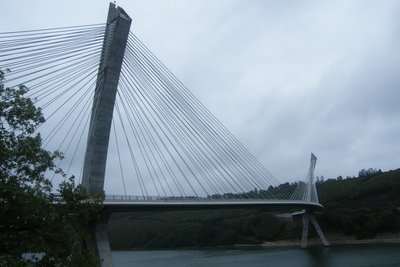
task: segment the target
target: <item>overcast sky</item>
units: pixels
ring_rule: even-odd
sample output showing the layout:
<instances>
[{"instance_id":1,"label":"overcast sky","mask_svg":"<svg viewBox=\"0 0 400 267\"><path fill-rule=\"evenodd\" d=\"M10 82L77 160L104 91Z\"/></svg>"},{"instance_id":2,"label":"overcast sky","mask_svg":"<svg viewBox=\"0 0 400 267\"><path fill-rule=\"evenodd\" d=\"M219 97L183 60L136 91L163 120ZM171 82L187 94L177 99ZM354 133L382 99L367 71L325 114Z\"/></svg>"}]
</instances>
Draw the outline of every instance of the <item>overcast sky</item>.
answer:
<instances>
[{"instance_id":1,"label":"overcast sky","mask_svg":"<svg viewBox=\"0 0 400 267\"><path fill-rule=\"evenodd\" d=\"M282 181L290 180L306 175L311 151L318 156L316 175L331 177L355 175L363 168L395 169L400 167L400 1L394 0L293 1L241 0L153 0L139 1L116 1L133 19L132 30L264 165L276 177ZM109 1L0 0L0 32L100 23L105 23Z\"/></svg>"}]
</instances>

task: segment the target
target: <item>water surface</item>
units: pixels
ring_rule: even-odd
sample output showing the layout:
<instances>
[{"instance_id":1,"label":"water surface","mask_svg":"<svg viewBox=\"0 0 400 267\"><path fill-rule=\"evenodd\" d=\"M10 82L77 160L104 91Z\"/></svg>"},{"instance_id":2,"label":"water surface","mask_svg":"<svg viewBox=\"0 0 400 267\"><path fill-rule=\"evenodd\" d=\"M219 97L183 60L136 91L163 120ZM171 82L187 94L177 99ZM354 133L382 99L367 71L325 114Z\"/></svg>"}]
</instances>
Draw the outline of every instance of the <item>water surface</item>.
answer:
<instances>
[{"instance_id":1,"label":"water surface","mask_svg":"<svg viewBox=\"0 0 400 267\"><path fill-rule=\"evenodd\" d=\"M248 249L244 250L240 249L230 250L217 249L211 250L172 250L150 251L114 251L113 255L115 267L126 267L130 266L151 267L252 267L264 267L268 266L279 267L348 267L391 267L400 266L400 244L382 245L375 245L357 245L335 246L328 248L319 247L314 247L306 249L294 248L280 248Z\"/></svg>"}]
</instances>

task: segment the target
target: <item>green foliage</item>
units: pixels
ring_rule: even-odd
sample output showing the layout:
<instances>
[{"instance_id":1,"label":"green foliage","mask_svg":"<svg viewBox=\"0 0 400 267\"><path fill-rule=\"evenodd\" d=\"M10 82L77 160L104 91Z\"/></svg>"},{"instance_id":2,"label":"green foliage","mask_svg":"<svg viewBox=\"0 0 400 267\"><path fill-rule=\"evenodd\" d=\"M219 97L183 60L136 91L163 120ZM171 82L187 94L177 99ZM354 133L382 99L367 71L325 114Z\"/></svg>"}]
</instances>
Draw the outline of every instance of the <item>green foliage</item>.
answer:
<instances>
[{"instance_id":1,"label":"green foliage","mask_svg":"<svg viewBox=\"0 0 400 267\"><path fill-rule=\"evenodd\" d=\"M34 131L45 121L40 108L36 108L32 100L24 95L29 91L26 87L21 85L17 88L6 88L3 83L4 72L0 71L0 219L0 266L97 266L98 260L94 255L81 249L81 244L86 237L80 225L90 223L97 215L101 208L102 196L90 194L81 186L76 186L72 177L68 179L64 173L54 165L53 161L63 156L58 151L50 152L42 148L42 140L40 135ZM54 172L67 179L58 188L59 195L52 194L53 187L50 181L45 177L45 173L50 171Z\"/></svg>"},{"instance_id":2,"label":"green foliage","mask_svg":"<svg viewBox=\"0 0 400 267\"><path fill-rule=\"evenodd\" d=\"M201 211L181 211L159 212L138 212L113 215L109 225L109 233L110 243L113 249L128 249L137 248L141 249L156 248L197 247L205 247L226 246L239 243L246 244L259 244L264 241L270 241L277 240L278 237L285 236L286 226L285 222L278 219L271 213L256 211L258 210L205 210Z\"/></svg>"},{"instance_id":3,"label":"green foliage","mask_svg":"<svg viewBox=\"0 0 400 267\"><path fill-rule=\"evenodd\" d=\"M320 218L320 222L326 230L342 232L346 234L353 234L360 239L374 237L377 233L394 232L399 231L400 227L399 223L400 219L399 211L396 207L400 207L400 169L386 172L378 171L374 169L367 169L370 171L359 171L362 175L357 178L350 178L342 180L336 180L330 179L317 185L320 201L325 207Z\"/></svg>"},{"instance_id":4,"label":"green foliage","mask_svg":"<svg viewBox=\"0 0 400 267\"><path fill-rule=\"evenodd\" d=\"M365 176L357 178L351 178L340 181L332 179L317 184L317 188L320 201L325 207L347 206L356 207L370 207L393 206L400 206L400 169L396 170L390 171L384 173L380 173L370 176Z\"/></svg>"},{"instance_id":5,"label":"green foliage","mask_svg":"<svg viewBox=\"0 0 400 267\"><path fill-rule=\"evenodd\" d=\"M256 198L263 199L267 198L278 199L286 199L290 198L292 193L293 193L297 186L297 182L291 183L286 182L277 186L270 186L266 189L260 189L255 188L255 189L247 192L239 193L235 193L215 194L207 197L214 199L258 199Z\"/></svg>"}]
</instances>

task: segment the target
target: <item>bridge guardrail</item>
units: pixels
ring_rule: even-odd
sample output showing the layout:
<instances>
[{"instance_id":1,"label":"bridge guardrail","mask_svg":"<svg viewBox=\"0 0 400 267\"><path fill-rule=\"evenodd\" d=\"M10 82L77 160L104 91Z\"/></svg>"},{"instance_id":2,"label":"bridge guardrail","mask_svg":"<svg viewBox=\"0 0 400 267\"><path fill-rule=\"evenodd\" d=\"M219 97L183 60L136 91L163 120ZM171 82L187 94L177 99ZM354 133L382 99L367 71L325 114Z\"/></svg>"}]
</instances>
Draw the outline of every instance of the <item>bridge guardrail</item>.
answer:
<instances>
[{"instance_id":1,"label":"bridge guardrail","mask_svg":"<svg viewBox=\"0 0 400 267\"><path fill-rule=\"evenodd\" d=\"M158 202L175 202L173 201L179 202L183 201L188 202L221 202L225 201L246 202L250 201L253 202L276 202L274 201L283 202L287 202L289 203L299 201L300 200L281 199L243 199L221 198L199 197L171 197L149 196L125 195L119 195L107 194L104 201L107 202L153 202L151 201ZM301 200L299 202L305 202Z\"/></svg>"},{"instance_id":2,"label":"bridge guardrail","mask_svg":"<svg viewBox=\"0 0 400 267\"><path fill-rule=\"evenodd\" d=\"M193 201L197 201L201 200L205 201L210 199L209 198L203 197L169 197L151 196L147 196L127 195L111 195L107 194L106 196L105 194L105 201L128 201L126 202L135 201L175 201L181 201L183 200L188 201L192 200Z\"/></svg>"}]
</instances>

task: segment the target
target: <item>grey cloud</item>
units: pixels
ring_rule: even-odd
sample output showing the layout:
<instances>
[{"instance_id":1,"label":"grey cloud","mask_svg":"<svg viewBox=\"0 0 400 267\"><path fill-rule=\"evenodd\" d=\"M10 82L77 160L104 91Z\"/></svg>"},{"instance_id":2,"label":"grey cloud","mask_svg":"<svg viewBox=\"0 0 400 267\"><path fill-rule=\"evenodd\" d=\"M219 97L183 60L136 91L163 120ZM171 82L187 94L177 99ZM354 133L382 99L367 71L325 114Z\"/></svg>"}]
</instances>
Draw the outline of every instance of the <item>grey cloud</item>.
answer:
<instances>
[{"instance_id":1,"label":"grey cloud","mask_svg":"<svg viewBox=\"0 0 400 267\"><path fill-rule=\"evenodd\" d=\"M399 102L400 97L399 56L400 3L396 1L240 1L183 0L167 1L152 0L148 1L117 1L133 18L133 31L256 156L278 179L292 181L306 174L310 151L319 157L316 173L328 177L356 175L361 168L375 167L385 170L399 167L398 156L400 149L398 138L400 134ZM107 2L99 4L88 1L81 2L80 7L66 3L62 6L52 1L38 1L38 6L26 7L15 1L0 2L1 10L11 10L1 20L0 31L8 31L9 21L13 21L12 30L39 27L84 24L105 21ZM49 7L62 13L58 16L47 10L47 18L40 18L34 11L44 11Z\"/></svg>"}]
</instances>

